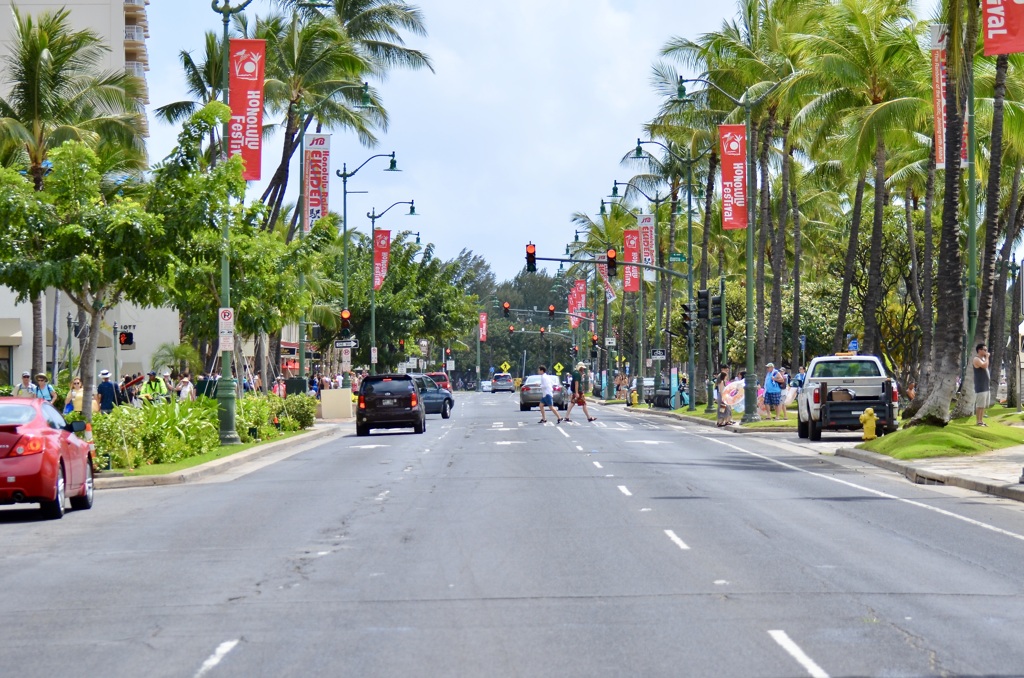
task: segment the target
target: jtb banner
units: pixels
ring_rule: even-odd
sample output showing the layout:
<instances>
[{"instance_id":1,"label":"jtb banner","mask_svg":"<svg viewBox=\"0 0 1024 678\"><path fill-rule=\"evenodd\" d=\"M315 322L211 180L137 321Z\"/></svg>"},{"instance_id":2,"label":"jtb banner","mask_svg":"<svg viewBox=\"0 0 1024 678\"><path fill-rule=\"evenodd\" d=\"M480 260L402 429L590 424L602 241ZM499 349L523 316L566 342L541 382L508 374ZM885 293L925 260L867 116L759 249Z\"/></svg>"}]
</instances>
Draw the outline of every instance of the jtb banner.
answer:
<instances>
[{"instance_id":1,"label":"jtb banner","mask_svg":"<svg viewBox=\"0 0 1024 678\"><path fill-rule=\"evenodd\" d=\"M373 277L373 289L376 291L381 289L387 274L390 255L390 230L375 230L373 241L374 264Z\"/></svg>"},{"instance_id":2,"label":"jtb banner","mask_svg":"<svg viewBox=\"0 0 1024 678\"><path fill-rule=\"evenodd\" d=\"M328 190L330 174L330 134L305 134L304 139L304 149L305 195L306 207L304 211L304 232L308 234L310 230L317 221L328 214Z\"/></svg>"},{"instance_id":3,"label":"jtb banner","mask_svg":"<svg viewBox=\"0 0 1024 678\"><path fill-rule=\"evenodd\" d=\"M655 257L655 215L638 215L638 228L640 232L640 249L641 255L640 262L648 266L656 266ZM656 281L656 271L644 268L642 272L643 279L649 282Z\"/></svg>"},{"instance_id":4,"label":"jtb banner","mask_svg":"<svg viewBox=\"0 0 1024 678\"><path fill-rule=\"evenodd\" d=\"M984 55L989 56L1024 52L1024 0L986 0L982 3L984 15L983 25L984 29Z\"/></svg>"},{"instance_id":5,"label":"jtb banner","mask_svg":"<svg viewBox=\"0 0 1024 678\"><path fill-rule=\"evenodd\" d=\"M230 63L229 88L231 113L228 144L230 156L241 155L245 166L243 177L247 182L261 179L262 122L264 94L265 60L265 40L231 39L230 44Z\"/></svg>"},{"instance_id":6,"label":"jtb banner","mask_svg":"<svg viewBox=\"0 0 1024 678\"><path fill-rule=\"evenodd\" d=\"M719 125L722 165L722 224L724 230L747 229L748 219L747 143L745 125Z\"/></svg>"},{"instance_id":7,"label":"jtb banner","mask_svg":"<svg viewBox=\"0 0 1024 678\"><path fill-rule=\"evenodd\" d=\"M479 339L482 343L487 341L488 319L488 313L479 313Z\"/></svg>"},{"instance_id":8,"label":"jtb banner","mask_svg":"<svg viewBox=\"0 0 1024 678\"><path fill-rule=\"evenodd\" d=\"M623 234L623 241L624 247L623 256L623 260L625 264L623 271L623 292L639 292L639 268L635 266L630 266L629 264L639 262L640 231L636 230L626 230Z\"/></svg>"}]
</instances>

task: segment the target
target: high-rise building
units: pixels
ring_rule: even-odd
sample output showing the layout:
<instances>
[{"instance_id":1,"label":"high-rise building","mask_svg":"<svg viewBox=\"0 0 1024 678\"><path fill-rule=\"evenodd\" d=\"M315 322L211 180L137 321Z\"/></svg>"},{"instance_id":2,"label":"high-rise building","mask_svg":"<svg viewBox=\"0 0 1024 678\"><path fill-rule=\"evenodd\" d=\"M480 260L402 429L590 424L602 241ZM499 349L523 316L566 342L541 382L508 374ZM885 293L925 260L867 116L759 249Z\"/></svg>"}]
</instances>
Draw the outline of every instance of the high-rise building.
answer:
<instances>
[{"instance_id":1,"label":"high-rise building","mask_svg":"<svg viewBox=\"0 0 1024 678\"><path fill-rule=\"evenodd\" d=\"M116 71L125 70L145 82L149 65L146 40L149 36L146 7L151 0L14 0L21 13L35 15L45 11L55 12L65 7L70 13L70 23L74 29L79 30L88 28L95 32L109 49L106 62L101 65L102 70ZM0 54L7 54L11 40L14 23L9 4L0 9Z\"/></svg>"}]
</instances>

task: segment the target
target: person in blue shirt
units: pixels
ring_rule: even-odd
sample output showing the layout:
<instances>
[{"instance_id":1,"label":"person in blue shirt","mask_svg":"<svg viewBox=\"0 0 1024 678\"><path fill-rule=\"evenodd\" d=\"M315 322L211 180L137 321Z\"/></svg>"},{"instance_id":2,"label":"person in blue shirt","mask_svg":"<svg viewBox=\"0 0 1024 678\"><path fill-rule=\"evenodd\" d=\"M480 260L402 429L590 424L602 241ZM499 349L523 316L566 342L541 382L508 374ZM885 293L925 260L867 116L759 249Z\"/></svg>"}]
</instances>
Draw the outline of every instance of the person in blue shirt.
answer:
<instances>
[{"instance_id":1,"label":"person in blue shirt","mask_svg":"<svg viewBox=\"0 0 1024 678\"><path fill-rule=\"evenodd\" d=\"M786 413L782 398L782 387L785 383L785 378L775 367L773 363L766 364L766 374L764 382L764 403L770 414L769 419L786 419Z\"/></svg>"},{"instance_id":2,"label":"person in blue shirt","mask_svg":"<svg viewBox=\"0 0 1024 678\"><path fill-rule=\"evenodd\" d=\"M101 413L110 413L114 409L117 400L116 393L116 387L110 380L110 372L104 369L100 374L102 381L97 387L96 399Z\"/></svg>"}]
</instances>

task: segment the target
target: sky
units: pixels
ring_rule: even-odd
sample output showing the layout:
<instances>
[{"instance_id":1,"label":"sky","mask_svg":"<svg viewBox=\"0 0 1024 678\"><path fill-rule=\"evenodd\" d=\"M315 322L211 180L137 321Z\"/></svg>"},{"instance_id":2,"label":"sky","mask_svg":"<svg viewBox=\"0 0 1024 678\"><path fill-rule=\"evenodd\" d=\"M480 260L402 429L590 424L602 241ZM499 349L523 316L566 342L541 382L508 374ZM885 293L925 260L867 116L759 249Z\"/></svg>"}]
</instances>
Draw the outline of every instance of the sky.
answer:
<instances>
[{"instance_id":1,"label":"sky","mask_svg":"<svg viewBox=\"0 0 1024 678\"><path fill-rule=\"evenodd\" d=\"M583 211L595 217L614 180L626 181L632 174L618 163L634 146L644 123L656 115L660 101L649 81L662 46L673 36L695 37L718 27L736 6L729 1L659 0L523 0L479 3L466 0L419 0L430 33L425 37L407 36L407 44L429 54L436 70L394 71L384 82L374 82L392 121L374 149L362 146L354 134L340 130L332 139L331 210L341 213L341 180L333 174L345 161L350 170L375 153L395 152L401 173L385 173L386 159L372 161L348 182L350 192L348 201L350 225L365 232L371 224L365 214L375 207L378 213L396 201L415 200L418 217L406 217L399 206L377 222L379 228L418 231L442 259L455 258L464 247L485 258L499 281L513 277L524 267L526 242L536 242L539 256L562 256L573 235L572 214ZM181 49L201 57L204 31L222 31L220 16L212 11L209 0L151 0L149 15L150 158L155 162L167 155L175 145L176 128L152 119L153 108L187 98L178 58ZM280 139L270 141L264 151L264 177L269 177L280 155ZM256 0L246 11L251 15L264 15L273 10L270 0ZM253 183L249 195L259 197L262 185Z\"/></svg>"}]
</instances>

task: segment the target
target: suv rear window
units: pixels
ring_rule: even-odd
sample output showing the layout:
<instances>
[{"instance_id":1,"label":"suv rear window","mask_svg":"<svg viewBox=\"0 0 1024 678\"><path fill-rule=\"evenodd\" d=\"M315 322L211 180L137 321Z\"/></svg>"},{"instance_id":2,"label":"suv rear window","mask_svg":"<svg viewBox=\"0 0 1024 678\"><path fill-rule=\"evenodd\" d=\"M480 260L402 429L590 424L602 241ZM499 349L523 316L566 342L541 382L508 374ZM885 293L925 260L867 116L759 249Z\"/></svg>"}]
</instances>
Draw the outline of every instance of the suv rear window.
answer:
<instances>
[{"instance_id":1,"label":"suv rear window","mask_svg":"<svg viewBox=\"0 0 1024 678\"><path fill-rule=\"evenodd\" d=\"M364 378L361 387L361 393L364 395L402 395L414 392L414 384L411 377L377 377L371 376Z\"/></svg>"},{"instance_id":2,"label":"suv rear window","mask_svg":"<svg viewBox=\"0 0 1024 678\"><path fill-rule=\"evenodd\" d=\"M864 360L842 360L818 363L815 367L812 376L814 378L840 378L873 377L881 376L876 362Z\"/></svg>"},{"instance_id":3,"label":"suv rear window","mask_svg":"<svg viewBox=\"0 0 1024 678\"><path fill-rule=\"evenodd\" d=\"M512 380L511 376L507 374L497 374L494 378L494 382L503 382Z\"/></svg>"}]
</instances>

